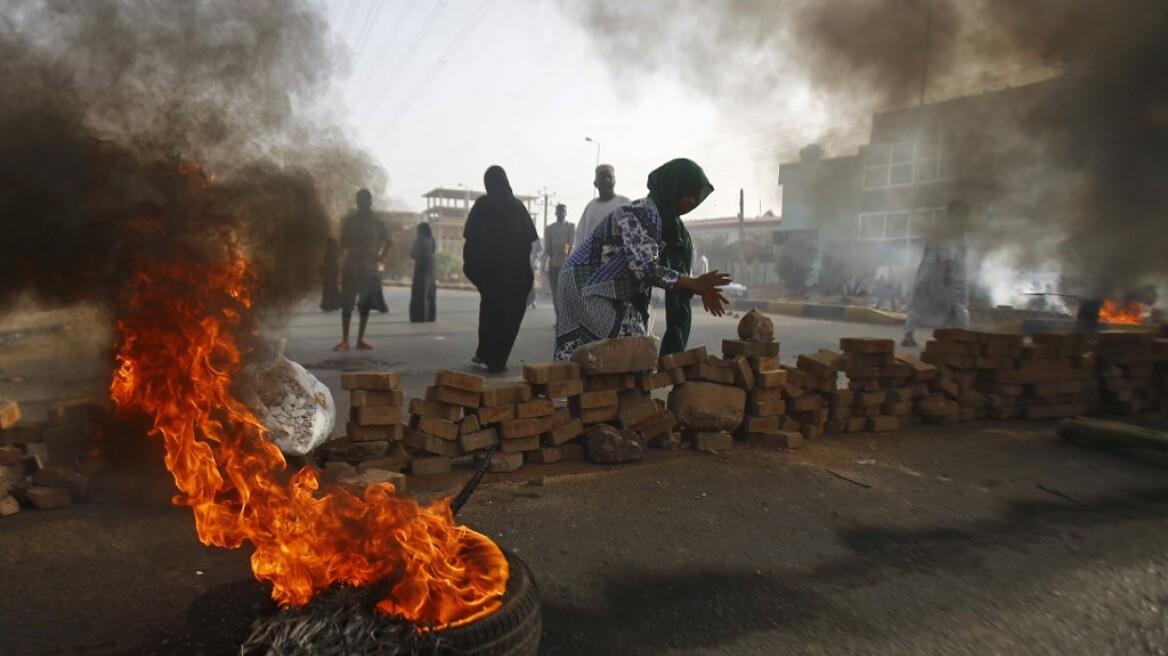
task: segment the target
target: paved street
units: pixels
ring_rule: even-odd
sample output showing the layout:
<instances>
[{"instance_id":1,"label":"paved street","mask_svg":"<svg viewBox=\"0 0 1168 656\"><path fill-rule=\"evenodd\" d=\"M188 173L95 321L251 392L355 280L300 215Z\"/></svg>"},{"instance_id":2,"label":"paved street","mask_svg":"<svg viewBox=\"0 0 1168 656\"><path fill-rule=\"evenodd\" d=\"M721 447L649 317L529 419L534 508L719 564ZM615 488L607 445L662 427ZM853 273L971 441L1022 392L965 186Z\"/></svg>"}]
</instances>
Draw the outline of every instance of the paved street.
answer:
<instances>
[{"instance_id":1,"label":"paved street","mask_svg":"<svg viewBox=\"0 0 1168 656\"><path fill-rule=\"evenodd\" d=\"M526 466L515 474L489 476L459 518L525 559L533 571L544 603L544 655L932 654L1168 654L1168 541L1168 458L1161 454L1103 452L1063 443L1046 423L980 422L946 427L914 427L891 435L855 434L816 441L791 454L742 447L723 454L654 451L639 465L603 466L581 463ZM231 654L269 604L248 570L248 550L208 549L198 543L189 511L169 506L169 480L147 448L121 495L56 511L29 511L0 520L0 653L17 655L74 654ZM411 325L405 319L405 290L390 292L391 315L375 316L369 336L376 350L333 353L340 317L305 309L277 332L290 338L288 353L335 387L338 370L385 362L404 374L408 395L418 393L439 367L470 364L477 299L472 294L442 291L437 324ZM801 351L834 346L841 335L896 335L896 328L775 317L786 360ZM0 348L1 395L47 387L28 358L72 332L47 331ZM552 312L543 301L527 318L511 367L548 357ZM735 320L698 317L694 341L712 347L734 332ZM413 493L427 499L458 488L468 473L464 470L417 484ZM60 365L46 370L77 387L79 375Z\"/></svg>"}]
</instances>

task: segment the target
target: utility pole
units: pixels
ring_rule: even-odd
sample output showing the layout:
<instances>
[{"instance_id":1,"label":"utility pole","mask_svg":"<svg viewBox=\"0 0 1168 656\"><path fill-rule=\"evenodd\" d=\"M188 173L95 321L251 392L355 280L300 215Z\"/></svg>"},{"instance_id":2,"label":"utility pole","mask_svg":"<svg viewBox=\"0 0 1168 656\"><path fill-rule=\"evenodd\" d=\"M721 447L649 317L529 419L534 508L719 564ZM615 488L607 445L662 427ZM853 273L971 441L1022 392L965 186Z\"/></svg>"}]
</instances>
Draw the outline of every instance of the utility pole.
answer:
<instances>
[{"instance_id":1,"label":"utility pole","mask_svg":"<svg viewBox=\"0 0 1168 656\"><path fill-rule=\"evenodd\" d=\"M543 197L543 234L546 238L546 232L548 225L548 211L549 197L547 193L546 187L545 186Z\"/></svg>"},{"instance_id":2,"label":"utility pole","mask_svg":"<svg viewBox=\"0 0 1168 656\"><path fill-rule=\"evenodd\" d=\"M739 270L740 278L745 278L745 259L744 228L744 189L740 188L738 221L739 223L739 235L738 242L739 246L738 250L739 254Z\"/></svg>"}]
</instances>

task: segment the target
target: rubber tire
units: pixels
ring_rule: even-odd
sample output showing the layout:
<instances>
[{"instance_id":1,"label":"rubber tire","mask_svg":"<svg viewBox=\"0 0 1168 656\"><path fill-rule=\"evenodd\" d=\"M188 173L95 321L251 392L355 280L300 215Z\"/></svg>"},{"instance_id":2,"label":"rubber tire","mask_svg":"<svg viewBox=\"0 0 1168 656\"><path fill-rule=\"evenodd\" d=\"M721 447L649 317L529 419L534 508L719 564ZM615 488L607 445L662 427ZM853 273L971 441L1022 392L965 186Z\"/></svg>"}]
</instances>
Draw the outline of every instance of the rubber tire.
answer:
<instances>
[{"instance_id":1,"label":"rubber tire","mask_svg":"<svg viewBox=\"0 0 1168 656\"><path fill-rule=\"evenodd\" d=\"M439 653L445 655L476 656L536 656L542 633L542 606L537 586L529 569L514 553L503 550L510 566L510 574L502 606L496 612L469 624L436 632L441 644Z\"/></svg>"}]
</instances>

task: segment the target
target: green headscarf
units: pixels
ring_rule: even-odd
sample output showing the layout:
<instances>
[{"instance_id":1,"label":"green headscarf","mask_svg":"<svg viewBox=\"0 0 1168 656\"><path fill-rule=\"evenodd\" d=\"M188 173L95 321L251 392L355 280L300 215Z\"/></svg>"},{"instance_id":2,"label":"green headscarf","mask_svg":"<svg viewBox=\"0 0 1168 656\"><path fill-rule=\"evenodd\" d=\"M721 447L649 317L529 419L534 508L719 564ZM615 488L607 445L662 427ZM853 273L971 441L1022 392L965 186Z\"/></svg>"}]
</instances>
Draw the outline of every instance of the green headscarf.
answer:
<instances>
[{"instance_id":1,"label":"green headscarf","mask_svg":"<svg viewBox=\"0 0 1168 656\"><path fill-rule=\"evenodd\" d=\"M680 158L670 161L650 173L647 186L660 214L662 221L663 238L666 245L667 267L670 256L667 252L683 247L688 251L688 256L692 261L692 242L677 212L676 205L682 197L696 193L698 206L715 190L700 166L688 159Z\"/></svg>"}]
</instances>

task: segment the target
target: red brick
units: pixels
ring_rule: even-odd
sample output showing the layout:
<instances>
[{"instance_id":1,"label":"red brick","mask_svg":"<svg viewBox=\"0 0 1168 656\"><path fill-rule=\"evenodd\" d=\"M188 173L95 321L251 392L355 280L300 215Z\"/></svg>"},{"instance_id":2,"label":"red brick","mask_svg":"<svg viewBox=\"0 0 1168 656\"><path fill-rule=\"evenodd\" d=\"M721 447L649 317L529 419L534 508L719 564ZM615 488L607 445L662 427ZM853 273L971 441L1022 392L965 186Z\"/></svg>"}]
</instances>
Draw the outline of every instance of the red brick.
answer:
<instances>
[{"instance_id":1,"label":"red brick","mask_svg":"<svg viewBox=\"0 0 1168 656\"><path fill-rule=\"evenodd\" d=\"M346 426L346 433L349 438L355 442L372 441L385 441L398 440L402 439L403 433L403 424L399 424L365 426L350 422Z\"/></svg>"},{"instance_id":2,"label":"red brick","mask_svg":"<svg viewBox=\"0 0 1168 656\"><path fill-rule=\"evenodd\" d=\"M407 427L404 431L403 442L410 448L438 455L453 456L459 455L460 451L458 443L452 440L447 440L431 434L412 429Z\"/></svg>"},{"instance_id":3,"label":"red brick","mask_svg":"<svg viewBox=\"0 0 1168 656\"><path fill-rule=\"evenodd\" d=\"M584 379L574 379L554 382L537 386L537 393L544 397L551 399L565 399L574 396L578 396L584 392Z\"/></svg>"},{"instance_id":4,"label":"red brick","mask_svg":"<svg viewBox=\"0 0 1168 656\"><path fill-rule=\"evenodd\" d=\"M638 378L638 388L642 391L647 393L653 390L668 387L674 384L672 375L670 371L659 371L655 373L643 375Z\"/></svg>"},{"instance_id":5,"label":"red brick","mask_svg":"<svg viewBox=\"0 0 1168 656\"><path fill-rule=\"evenodd\" d=\"M465 454L485 448L490 445L500 443L500 438L496 428L488 428L474 433L462 435L458 438L458 444L461 452Z\"/></svg>"},{"instance_id":6,"label":"red brick","mask_svg":"<svg viewBox=\"0 0 1168 656\"><path fill-rule=\"evenodd\" d=\"M844 359L841 354L826 350L821 350L816 353L797 356L797 368L820 378L829 378L836 375L844 364Z\"/></svg>"},{"instance_id":7,"label":"red brick","mask_svg":"<svg viewBox=\"0 0 1168 656\"><path fill-rule=\"evenodd\" d=\"M395 424L401 422L401 408L396 406L372 406L370 407L355 407L350 409L350 418L353 423L365 426L378 426Z\"/></svg>"},{"instance_id":8,"label":"red brick","mask_svg":"<svg viewBox=\"0 0 1168 656\"><path fill-rule=\"evenodd\" d=\"M668 370L688 367L703 361L707 358L707 353L705 347L699 347L699 348L661 356L658 361L658 370Z\"/></svg>"},{"instance_id":9,"label":"red brick","mask_svg":"<svg viewBox=\"0 0 1168 656\"><path fill-rule=\"evenodd\" d=\"M840 338L840 350L845 351L863 354L877 354L892 353L895 349L895 342L891 339L868 337L858 337L854 338Z\"/></svg>"},{"instance_id":10,"label":"red brick","mask_svg":"<svg viewBox=\"0 0 1168 656\"><path fill-rule=\"evenodd\" d=\"M584 393L611 391L619 392L628 389L633 389L637 387L638 374L626 373L621 373L617 374L601 374L584 376Z\"/></svg>"},{"instance_id":11,"label":"red brick","mask_svg":"<svg viewBox=\"0 0 1168 656\"><path fill-rule=\"evenodd\" d=\"M868 417L867 430L871 432L889 432L901 429L901 417L885 416L881 416Z\"/></svg>"},{"instance_id":12,"label":"red brick","mask_svg":"<svg viewBox=\"0 0 1168 656\"><path fill-rule=\"evenodd\" d=\"M788 373L784 370L767 370L759 372L755 375L755 382L756 386L766 388L782 386L788 383Z\"/></svg>"},{"instance_id":13,"label":"red brick","mask_svg":"<svg viewBox=\"0 0 1168 656\"><path fill-rule=\"evenodd\" d=\"M611 422L617 420L618 414L618 407L614 405L612 406L574 410L578 418L586 425L590 424Z\"/></svg>"},{"instance_id":14,"label":"red brick","mask_svg":"<svg viewBox=\"0 0 1168 656\"><path fill-rule=\"evenodd\" d=\"M748 394L748 402L753 403L764 403L778 401L784 401L785 383L783 386L771 387L757 387Z\"/></svg>"},{"instance_id":15,"label":"red brick","mask_svg":"<svg viewBox=\"0 0 1168 656\"><path fill-rule=\"evenodd\" d=\"M458 422L459 426L459 436L479 432L483 428L476 415L471 414L463 418Z\"/></svg>"},{"instance_id":16,"label":"red brick","mask_svg":"<svg viewBox=\"0 0 1168 656\"><path fill-rule=\"evenodd\" d=\"M504 453L514 453L535 450L540 448L540 439L538 435L522 437L502 440L500 448Z\"/></svg>"},{"instance_id":17,"label":"red brick","mask_svg":"<svg viewBox=\"0 0 1168 656\"><path fill-rule=\"evenodd\" d=\"M554 446L558 446L579 436L584 430L583 422L577 418L571 418L568 422L558 426L554 426L544 433L544 437L546 442Z\"/></svg>"},{"instance_id":18,"label":"red brick","mask_svg":"<svg viewBox=\"0 0 1168 656\"><path fill-rule=\"evenodd\" d=\"M752 369L756 374L761 372L777 370L779 367L779 357L763 356L765 357L750 357L749 361Z\"/></svg>"},{"instance_id":19,"label":"red brick","mask_svg":"<svg viewBox=\"0 0 1168 656\"><path fill-rule=\"evenodd\" d=\"M477 392L444 386L436 385L427 388L427 399L461 406L465 408L475 409L480 406L481 398L481 393Z\"/></svg>"},{"instance_id":20,"label":"red brick","mask_svg":"<svg viewBox=\"0 0 1168 656\"><path fill-rule=\"evenodd\" d=\"M349 404L351 408L375 406L401 406L404 399L404 393L400 390L385 390L381 391L371 390L352 390L349 396Z\"/></svg>"},{"instance_id":21,"label":"red brick","mask_svg":"<svg viewBox=\"0 0 1168 656\"><path fill-rule=\"evenodd\" d=\"M733 366L735 377L734 383L748 392L755 386L755 377L745 356L737 356L734 360Z\"/></svg>"},{"instance_id":22,"label":"red brick","mask_svg":"<svg viewBox=\"0 0 1168 656\"><path fill-rule=\"evenodd\" d=\"M523 403L531 400L533 391L531 386L526 382L487 387L482 390L481 405L485 407L492 407L509 403Z\"/></svg>"},{"instance_id":23,"label":"red brick","mask_svg":"<svg viewBox=\"0 0 1168 656\"><path fill-rule=\"evenodd\" d=\"M575 410L581 410L605 407L616 407L618 404L618 395L616 391L612 390L605 391L587 392L570 400L569 406Z\"/></svg>"},{"instance_id":24,"label":"red brick","mask_svg":"<svg viewBox=\"0 0 1168 656\"><path fill-rule=\"evenodd\" d=\"M779 400L777 401L755 402L748 402L747 413L751 415L760 417L775 416L781 415L785 413L787 408L785 401Z\"/></svg>"},{"instance_id":25,"label":"red brick","mask_svg":"<svg viewBox=\"0 0 1168 656\"><path fill-rule=\"evenodd\" d=\"M448 421L457 421L462 415L464 409L460 406L448 404L435 401L430 401L415 398L410 400L409 409L409 413L416 416L427 417L431 417Z\"/></svg>"},{"instance_id":26,"label":"red brick","mask_svg":"<svg viewBox=\"0 0 1168 656\"><path fill-rule=\"evenodd\" d=\"M706 360L690 366L685 369L685 376L687 381L703 381L728 385L735 385L735 370L720 361Z\"/></svg>"},{"instance_id":27,"label":"red brick","mask_svg":"<svg viewBox=\"0 0 1168 656\"><path fill-rule=\"evenodd\" d=\"M549 363L525 364L523 370L523 376L526 381L533 384L544 384L581 378L581 372L580 365L574 362L553 362Z\"/></svg>"},{"instance_id":28,"label":"red brick","mask_svg":"<svg viewBox=\"0 0 1168 656\"><path fill-rule=\"evenodd\" d=\"M499 427L500 431L500 435L504 441L531 436L537 436L541 433L546 432L550 427L550 419L546 417L540 418L515 419L502 422Z\"/></svg>"},{"instance_id":29,"label":"red brick","mask_svg":"<svg viewBox=\"0 0 1168 656\"><path fill-rule=\"evenodd\" d=\"M777 432L781 430L782 423L778 416L763 417L755 416L745 416L739 429L744 433L761 432Z\"/></svg>"},{"instance_id":30,"label":"red brick","mask_svg":"<svg viewBox=\"0 0 1168 656\"><path fill-rule=\"evenodd\" d=\"M486 426L492 424L496 424L503 421L511 420L516 418L516 408L515 404L506 404L498 406L486 408L480 408L476 410L476 415L479 420L481 425Z\"/></svg>"},{"instance_id":31,"label":"red brick","mask_svg":"<svg viewBox=\"0 0 1168 656\"><path fill-rule=\"evenodd\" d=\"M534 399L528 402L516 404L516 419L526 419L542 417L547 417L553 414L555 408L553 402L549 399Z\"/></svg>"},{"instance_id":32,"label":"red brick","mask_svg":"<svg viewBox=\"0 0 1168 656\"><path fill-rule=\"evenodd\" d=\"M867 408L870 407L880 406L887 402L887 393L884 391L876 391L872 392L863 392L856 395L856 405Z\"/></svg>"},{"instance_id":33,"label":"red brick","mask_svg":"<svg viewBox=\"0 0 1168 656\"><path fill-rule=\"evenodd\" d=\"M821 409L824 404L823 398L817 394L806 394L787 403L789 411L809 411Z\"/></svg>"},{"instance_id":34,"label":"red brick","mask_svg":"<svg viewBox=\"0 0 1168 656\"><path fill-rule=\"evenodd\" d=\"M381 391L394 390L399 387L399 375L395 372L341 372L341 388L346 391L357 390L368 390Z\"/></svg>"},{"instance_id":35,"label":"red brick","mask_svg":"<svg viewBox=\"0 0 1168 656\"><path fill-rule=\"evenodd\" d=\"M722 342L722 350L723 356L728 358L736 356L757 357L777 357L779 353L779 344L776 342L766 342L724 339Z\"/></svg>"}]
</instances>

